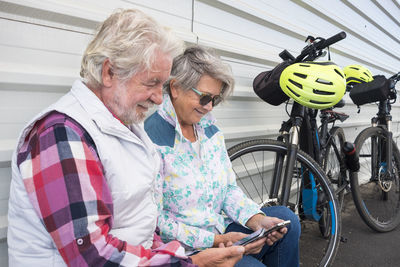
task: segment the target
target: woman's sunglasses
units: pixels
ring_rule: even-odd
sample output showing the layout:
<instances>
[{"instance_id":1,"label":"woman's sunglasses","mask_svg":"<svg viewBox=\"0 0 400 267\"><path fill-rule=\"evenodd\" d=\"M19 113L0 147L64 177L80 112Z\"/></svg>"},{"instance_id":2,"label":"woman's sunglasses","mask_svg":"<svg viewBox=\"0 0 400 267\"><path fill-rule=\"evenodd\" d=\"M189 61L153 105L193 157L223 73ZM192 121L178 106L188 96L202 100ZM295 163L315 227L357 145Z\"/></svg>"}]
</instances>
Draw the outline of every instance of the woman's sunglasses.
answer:
<instances>
[{"instance_id":1,"label":"woman's sunglasses","mask_svg":"<svg viewBox=\"0 0 400 267\"><path fill-rule=\"evenodd\" d=\"M222 100L222 99L221 95L215 95L213 98L211 94L201 92L198 90L194 88L191 88L193 91L199 95L200 99L199 101L200 105L204 106L208 104L211 100L212 102L212 106L214 107L219 104Z\"/></svg>"}]
</instances>

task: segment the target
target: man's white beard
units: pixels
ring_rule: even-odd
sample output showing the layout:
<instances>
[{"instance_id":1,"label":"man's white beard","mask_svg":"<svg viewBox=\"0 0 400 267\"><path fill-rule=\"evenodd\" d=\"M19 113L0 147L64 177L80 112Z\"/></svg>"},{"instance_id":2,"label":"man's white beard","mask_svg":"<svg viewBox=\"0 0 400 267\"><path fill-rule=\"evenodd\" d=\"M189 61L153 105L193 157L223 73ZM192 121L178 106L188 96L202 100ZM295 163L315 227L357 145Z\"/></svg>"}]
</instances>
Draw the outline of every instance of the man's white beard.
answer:
<instances>
[{"instance_id":1,"label":"man's white beard","mask_svg":"<svg viewBox=\"0 0 400 267\"><path fill-rule=\"evenodd\" d=\"M135 123L137 124L142 122L146 117L146 112L137 112L137 108L139 105L145 107L149 109L153 106L153 102L149 100L140 102L135 104L132 108L122 105L124 97L126 99L127 91L125 84L120 84L114 95L114 96L110 103L108 103L108 106L111 110L124 124L129 125Z\"/></svg>"}]
</instances>

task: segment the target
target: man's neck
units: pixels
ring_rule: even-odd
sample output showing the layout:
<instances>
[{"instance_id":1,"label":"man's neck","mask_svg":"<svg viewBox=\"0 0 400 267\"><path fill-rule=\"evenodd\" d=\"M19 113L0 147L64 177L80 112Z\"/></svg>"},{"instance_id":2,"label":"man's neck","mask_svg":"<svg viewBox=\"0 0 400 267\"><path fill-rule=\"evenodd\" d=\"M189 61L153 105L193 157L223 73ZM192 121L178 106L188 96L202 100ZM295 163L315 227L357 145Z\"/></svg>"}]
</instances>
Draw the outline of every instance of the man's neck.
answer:
<instances>
[{"instance_id":1,"label":"man's neck","mask_svg":"<svg viewBox=\"0 0 400 267\"><path fill-rule=\"evenodd\" d=\"M125 126L127 126L127 124L126 124L106 105L105 104L103 100L102 94L101 93L101 89L95 89L92 87L86 84L85 84L89 90L91 90L99 99L112 115Z\"/></svg>"}]
</instances>

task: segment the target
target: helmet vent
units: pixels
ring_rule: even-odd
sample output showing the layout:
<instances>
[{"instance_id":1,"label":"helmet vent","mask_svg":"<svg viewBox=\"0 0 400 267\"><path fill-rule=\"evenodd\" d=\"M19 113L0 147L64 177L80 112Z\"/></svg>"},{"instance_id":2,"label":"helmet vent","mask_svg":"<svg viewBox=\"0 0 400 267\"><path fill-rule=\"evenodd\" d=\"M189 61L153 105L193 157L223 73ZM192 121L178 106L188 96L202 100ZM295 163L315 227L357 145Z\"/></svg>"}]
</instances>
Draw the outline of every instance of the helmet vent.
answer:
<instances>
[{"instance_id":1,"label":"helmet vent","mask_svg":"<svg viewBox=\"0 0 400 267\"><path fill-rule=\"evenodd\" d=\"M318 83L329 85L333 85L333 83L329 81L318 78L316 81Z\"/></svg>"},{"instance_id":2,"label":"helmet vent","mask_svg":"<svg viewBox=\"0 0 400 267\"><path fill-rule=\"evenodd\" d=\"M313 89L313 93L321 95L333 95L335 94L334 92L320 91L322 90Z\"/></svg>"},{"instance_id":3,"label":"helmet vent","mask_svg":"<svg viewBox=\"0 0 400 267\"><path fill-rule=\"evenodd\" d=\"M299 83L294 81L291 79L289 79L290 82L297 87L301 89L303 89L303 88L302 84Z\"/></svg>"},{"instance_id":4,"label":"helmet vent","mask_svg":"<svg viewBox=\"0 0 400 267\"><path fill-rule=\"evenodd\" d=\"M355 67L348 67L355 70L359 70L359 68Z\"/></svg>"},{"instance_id":5,"label":"helmet vent","mask_svg":"<svg viewBox=\"0 0 400 267\"><path fill-rule=\"evenodd\" d=\"M334 69L337 74L342 78L344 78L341 72L340 72L336 69Z\"/></svg>"},{"instance_id":6,"label":"helmet vent","mask_svg":"<svg viewBox=\"0 0 400 267\"><path fill-rule=\"evenodd\" d=\"M322 102L313 100L309 100L310 103L319 104L330 104L330 102Z\"/></svg>"},{"instance_id":7,"label":"helmet vent","mask_svg":"<svg viewBox=\"0 0 400 267\"><path fill-rule=\"evenodd\" d=\"M312 67L308 64L299 64L299 66L304 67Z\"/></svg>"},{"instance_id":8,"label":"helmet vent","mask_svg":"<svg viewBox=\"0 0 400 267\"><path fill-rule=\"evenodd\" d=\"M289 91L290 89L291 93L293 93L296 97L300 97L300 95L295 92L290 88L287 86L286 86Z\"/></svg>"},{"instance_id":9,"label":"helmet vent","mask_svg":"<svg viewBox=\"0 0 400 267\"><path fill-rule=\"evenodd\" d=\"M370 77L370 75L368 73L364 72L362 73L368 77Z\"/></svg>"},{"instance_id":10,"label":"helmet vent","mask_svg":"<svg viewBox=\"0 0 400 267\"><path fill-rule=\"evenodd\" d=\"M303 74L295 72L295 73L292 74L294 75L301 78L306 79L307 77L307 75L305 74Z\"/></svg>"}]
</instances>

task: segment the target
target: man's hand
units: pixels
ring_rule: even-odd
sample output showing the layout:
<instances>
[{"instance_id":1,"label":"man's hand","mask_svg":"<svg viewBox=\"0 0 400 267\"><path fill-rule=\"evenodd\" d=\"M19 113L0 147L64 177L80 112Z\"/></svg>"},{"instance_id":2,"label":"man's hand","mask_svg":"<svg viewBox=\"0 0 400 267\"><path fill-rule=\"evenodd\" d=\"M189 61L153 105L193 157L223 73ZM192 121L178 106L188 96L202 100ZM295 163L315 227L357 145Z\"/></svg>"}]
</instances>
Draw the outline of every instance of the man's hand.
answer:
<instances>
[{"instance_id":1,"label":"man's hand","mask_svg":"<svg viewBox=\"0 0 400 267\"><path fill-rule=\"evenodd\" d=\"M228 232L228 233L220 235L216 235L214 239L214 247L219 247L220 243L224 244L225 247L229 247L229 246L247 236L249 235L244 233L238 232ZM244 246L245 248L245 255L252 254L258 254L261 250L265 243L267 239L266 238L262 238L262 239L256 241L248 244Z\"/></svg>"},{"instance_id":2,"label":"man's hand","mask_svg":"<svg viewBox=\"0 0 400 267\"><path fill-rule=\"evenodd\" d=\"M200 267L230 267L235 265L242 257L245 250L244 246L234 246L226 247L221 243L220 248L213 248L207 249L195 255L191 256L192 262Z\"/></svg>"},{"instance_id":3,"label":"man's hand","mask_svg":"<svg viewBox=\"0 0 400 267\"><path fill-rule=\"evenodd\" d=\"M228 233L217 235L214 236L214 240L213 247L219 247L220 242L221 243L225 245L223 246L231 246L227 244L229 243L227 242L231 242L232 244L238 241L247 236L248 235L240 232L228 232Z\"/></svg>"}]
</instances>

